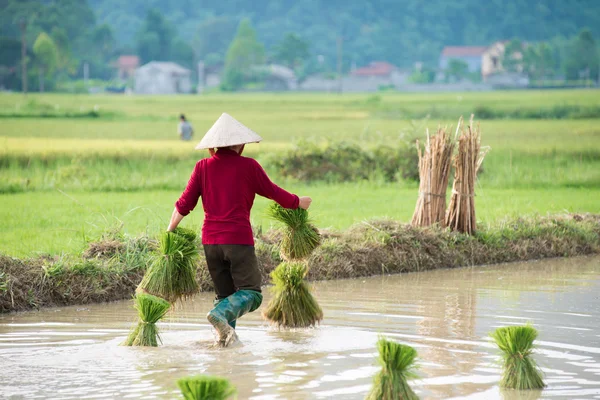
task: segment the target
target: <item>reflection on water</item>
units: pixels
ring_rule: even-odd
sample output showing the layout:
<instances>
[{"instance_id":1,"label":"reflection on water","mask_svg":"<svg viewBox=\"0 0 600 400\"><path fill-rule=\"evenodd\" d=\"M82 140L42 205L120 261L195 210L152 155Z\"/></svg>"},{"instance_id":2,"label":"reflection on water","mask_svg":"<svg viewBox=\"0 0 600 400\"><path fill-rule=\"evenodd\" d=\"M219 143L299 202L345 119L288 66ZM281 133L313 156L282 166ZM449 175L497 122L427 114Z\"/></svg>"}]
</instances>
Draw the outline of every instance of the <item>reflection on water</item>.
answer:
<instances>
[{"instance_id":1,"label":"reflection on water","mask_svg":"<svg viewBox=\"0 0 600 400\"><path fill-rule=\"evenodd\" d=\"M52 309L36 312L0 316L0 398L59 398L63 399L98 398L177 398L176 379L192 374L207 373L227 377L236 385L241 399L303 399L322 398L361 399L368 392L373 374L377 371L375 342L379 333L415 347L419 353L419 379L412 381L413 388L423 398L505 399L572 398L600 398L600 258L596 257L438 271L383 277L316 283L313 290L325 312L323 324L315 330L278 331L267 328L257 312L243 318L237 330L244 346L222 350L211 349L212 333L204 318L212 303L210 293L201 294L173 312L161 323L163 346L158 348L119 347L137 316L130 302ZM500 375L497 351L486 335L497 327L530 322L541 331L536 358L544 370L548 386L545 390L522 393L500 390L497 385Z\"/></svg>"}]
</instances>

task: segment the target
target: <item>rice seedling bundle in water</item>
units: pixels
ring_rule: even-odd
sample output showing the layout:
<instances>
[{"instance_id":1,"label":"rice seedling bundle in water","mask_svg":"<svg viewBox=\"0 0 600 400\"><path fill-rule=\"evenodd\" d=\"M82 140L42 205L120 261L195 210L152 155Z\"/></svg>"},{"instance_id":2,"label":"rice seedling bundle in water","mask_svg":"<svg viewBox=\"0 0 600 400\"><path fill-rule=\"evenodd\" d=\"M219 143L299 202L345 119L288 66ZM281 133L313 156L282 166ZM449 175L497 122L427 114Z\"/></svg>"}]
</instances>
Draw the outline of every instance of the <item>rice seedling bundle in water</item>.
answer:
<instances>
[{"instance_id":1,"label":"rice seedling bundle in water","mask_svg":"<svg viewBox=\"0 0 600 400\"><path fill-rule=\"evenodd\" d=\"M156 322L162 318L170 308L171 304L167 301L161 298L145 293L138 293L135 298L134 307L138 310L139 322L129 335L123 344L127 346L148 346L157 347L160 339Z\"/></svg>"},{"instance_id":2,"label":"rice seedling bundle in water","mask_svg":"<svg viewBox=\"0 0 600 400\"><path fill-rule=\"evenodd\" d=\"M267 212L267 215L276 220L285 224L286 226L283 237L280 250L282 257L286 260L294 260L306 258L319 246L321 239L320 234L316 227L310 222L307 210L301 208L293 209L287 209L282 207L276 203L272 203Z\"/></svg>"},{"instance_id":3,"label":"rice seedling bundle in water","mask_svg":"<svg viewBox=\"0 0 600 400\"><path fill-rule=\"evenodd\" d=\"M462 133L458 140L458 152L454 158L454 164L455 172L450 203L447 211L445 220L446 224L450 229L469 234L473 234L476 230L475 199L475 184L478 171L488 150L486 149L482 151L480 143L480 132L479 127L474 127L472 117L469 124L466 129L462 128ZM461 117L459 121L459 128L463 126Z\"/></svg>"},{"instance_id":4,"label":"rice seedling bundle in water","mask_svg":"<svg viewBox=\"0 0 600 400\"><path fill-rule=\"evenodd\" d=\"M196 272L198 256L198 250L193 240L190 240L191 235L188 234L180 235L175 232L164 232L160 240L160 247L159 252L153 255L149 266L138 288L143 291L163 298L173 303L179 299L188 297L194 294L198 291L198 285L196 279Z\"/></svg>"},{"instance_id":5,"label":"rice seedling bundle in water","mask_svg":"<svg viewBox=\"0 0 600 400\"><path fill-rule=\"evenodd\" d=\"M446 193L451 167L452 155L454 148L454 144L446 130L440 127L437 132L437 134L430 138L427 131L427 141L423 153L417 141L419 157L419 174L420 180L419 191L419 195L412 221L412 226L429 226L436 223L443 225L445 221L446 201Z\"/></svg>"},{"instance_id":6,"label":"rice seedling bundle in water","mask_svg":"<svg viewBox=\"0 0 600 400\"><path fill-rule=\"evenodd\" d=\"M373 383L373 387L367 396L366 400L409 400L418 399L418 397L413 391L408 384L407 379L415 376L414 371L414 363L417 353L415 349L409 346L386 340L385 338L380 338L377 343L377 347L379 352L379 362L383 368L374 378Z\"/></svg>"},{"instance_id":7,"label":"rice seedling bundle in water","mask_svg":"<svg viewBox=\"0 0 600 400\"><path fill-rule=\"evenodd\" d=\"M503 374L500 383L501 387L512 389L541 389L545 386L540 369L532 358L532 354L534 346L533 343L537 337L538 333L536 329L530 326L511 326L496 329L491 336L502 352L503 362Z\"/></svg>"},{"instance_id":8,"label":"rice seedling bundle in water","mask_svg":"<svg viewBox=\"0 0 600 400\"><path fill-rule=\"evenodd\" d=\"M275 325L279 327L302 328L314 326L322 320L323 316L323 312L311 292L308 283L303 279L307 272L307 268L304 264L296 262L283 262L276 269L271 272L271 277L275 286L271 288L273 295L267 307L263 312L263 316Z\"/></svg>"},{"instance_id":9,"label":"rice seedling bundle in water","mask_svg":"<svg viewBox=\"0 0 600 400\"><path fill-rule=\"evenodd\" d=\"M225 400L237 393L235 388L227 379L206 375L201 375L197 376L188 377L177 380L177 383L185 400Z\"/></svg>"}]
</instances>

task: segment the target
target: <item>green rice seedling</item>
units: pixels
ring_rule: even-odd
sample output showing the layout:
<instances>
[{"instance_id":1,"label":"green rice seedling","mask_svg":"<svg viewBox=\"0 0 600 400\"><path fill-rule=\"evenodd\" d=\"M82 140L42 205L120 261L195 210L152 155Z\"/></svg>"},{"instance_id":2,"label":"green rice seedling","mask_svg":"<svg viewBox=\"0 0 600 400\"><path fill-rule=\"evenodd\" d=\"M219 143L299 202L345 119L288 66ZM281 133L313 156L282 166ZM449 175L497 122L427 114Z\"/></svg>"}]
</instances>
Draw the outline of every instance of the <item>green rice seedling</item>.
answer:
<instances>
[{"instance_id":1,"label":"green rice seedling","mask_svg":"<svg viewBox=\"0 0 600 400\"><path fill-rule=\"evenodd\" d=\"M160 239L160 247L159 252L154 254L151 258L150 264L138 288L142 291L161 297L173 303L179 299L188 297L194 294L198 291L198 285L196 279L196 265L198 257L198 250L194 242L188 241L188 237L171 232L165 232Z\"/></svg>"},{"instance_id":2,"label":"green rice seedling","mask_svg":"<svg viewBox=\"0 0 600 400\"><path fill-rule=\"evenodd\" d=\"M415 376L413 371L414 367L414 361L417 355L416 350L409 346L386 340L385 338L380 338L377 343L379 354L378 360L383 369L374 377L373 383L373 387L365 399L370 400L414 400L419 398L408 385L407 379Z\"/></svg>"},{"instance_id":3,"label":"green rice seedling","mask_svg":"<svg viewBox=\"0 0 600 400\"><path fill-rule=\"evenodd\" d=\"M541 371L531 356L534 348L533 342L537 338L538 334L537 330L529 325L524 326L514 326L498 328L490 335L502 352L503 362L503 374L499 385L504 388L524 390L531 389L542 389L545 385L543 380Z\"/></svg>"},{"instance_id":4,"label":"green rice seedling","mask_svg":"<svg viewBox=\"0 0 600 400\"><path fill-rule=\"evenodd\" d=\"M272 323L279 327L301 328L314 326L321 321L323 317L323 313L315 298L311 293L308 283L304 280L307 270L306 265L299 263L291 263L283 262L276 269L271 272L271 277L274 284L272 291L273 295L267 307L263 312L263 316Z\"/></svg>"},{"instance_id":5,"label":"green rice seedling","mask_svg":"<svg viewBox=\"0 0 600 400\"><path fill-rule=\"evenodd\" d=\"M236 394L236 388L226 379L207 375L199 375L179 379L177 383L182 393L185 400L225 400Z\"/></svg>"},{"instance_id":6,"label":"green rice seedling","mask_svg":"<svg viewBox=\"0 0 600 400\"><path fill-rule=\"evenodd\" d=\"M195 231L188 228L178 227L172 232L174 233L185 238L186 239L190 242L195 242L197 235Z\"/></svg>"},{"instance_id":7,"label":"green rice seedling","mask_svg":"<svg viewBox=\"0 0 600 400\"><path fill-rule=\"evenodd\" d=\"M311 254L321 241L321 237L319 232L315 226L311 224L307 210L301 208L293 209L287 209L282 207L276 203L272 203L266 212L268 216L286 225L281 245L281 254L284 259L289 260L302 259Z\"/></svg>"},{"instance_id":8,"label":"green rice seedling","mask_svg":"<svg viewBox=\"0 0 600 400\"><path fill-rule=\"evenodd\" d=\"M134 306L137 310L139 315L139 321L137 325L131 332L123 344L126 346L148 346L157 347L160 339L156 322L163 317L171 306L169 302L161 298L145 293L138 293L135 298L135 302Z\"/></svg>"}]
</instances>

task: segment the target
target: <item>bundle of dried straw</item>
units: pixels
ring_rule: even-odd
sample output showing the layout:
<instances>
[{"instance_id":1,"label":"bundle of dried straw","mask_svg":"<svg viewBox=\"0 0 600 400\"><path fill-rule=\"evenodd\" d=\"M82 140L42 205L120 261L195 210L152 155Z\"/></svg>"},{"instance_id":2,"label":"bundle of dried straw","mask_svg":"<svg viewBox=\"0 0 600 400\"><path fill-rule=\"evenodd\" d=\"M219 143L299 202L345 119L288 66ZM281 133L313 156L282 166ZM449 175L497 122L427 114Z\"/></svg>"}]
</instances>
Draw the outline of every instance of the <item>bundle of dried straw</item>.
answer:
<instances>
[{"instance_id":1,"label":"bundle of dried straw","mask_svg":"<svg viewBox=\"0 0 600 400\"><path fill-rule=\"evenodd\" d=\"M451 166L452 155L454 148L454 143L445 128L439 127L437 133L432 137L429 136L429 131L427 131L427 140L423 153L417 140L417 146L419 154L419 172L420 178L419 195L412 221L412 226L429 226L436 223L443 225L446 207L446 194Z\"/></svg>"},{"instance_id":2,"label":"bundle of dried straw","mask_svg":"<svg viewBox=\"0 0 600 400\"><path fill-rule=\"evenodd\" d=\"M454 163L455 172L451 198L445 219L445 223L450 229L469 234L473 234L476 230L475 199L475 184L478 171L489 148L482 149L480 141L481 138L479 125L474 126L472 115L469 124L465 129L462 118L460 118L458 127L461 131L461 135L458 139L458 152L454 158Z\"/></svg>"}]
</instances>

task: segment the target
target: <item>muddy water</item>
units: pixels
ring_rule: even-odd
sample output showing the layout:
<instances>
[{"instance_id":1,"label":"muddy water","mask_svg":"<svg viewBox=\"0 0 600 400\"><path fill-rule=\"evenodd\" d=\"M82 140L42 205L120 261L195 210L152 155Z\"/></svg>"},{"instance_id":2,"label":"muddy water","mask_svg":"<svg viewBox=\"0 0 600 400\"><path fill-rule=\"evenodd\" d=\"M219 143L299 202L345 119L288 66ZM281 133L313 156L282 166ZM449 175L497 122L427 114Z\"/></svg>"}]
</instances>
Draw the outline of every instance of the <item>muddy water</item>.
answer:
<instances>
[{"instance_id":1,"label":"muddy water","mask_svg":"<svg viewBox=\"0 0 600 400\"><path fill-rule=\"evenodd\" d=\"M257 312L242 319L237 328L243 345L237 349L211 350L212 332L204 318L211 304L211 294L201 294L172 313L161 325L164 345L158 348L119 347L136 317L130 301L101 305L48 309L44 311L0 316L0 398L54 398L58 399L109 398L177 398L175 379L192 374L208 373L228 377L238 389L240 399L310 399L315 398L360 399L368 392L373 374L377 371L375 343L379 333L415 347L419 354L419 378L410 382L422 399L455 398L477 399L600 398L600 258L595 257L450 270L363 279L316 283L313 288L326 316L319 329L281 332L267 329ZM548 388L524 395L501 391L497 385L500 375L497 352L486 335L496 327L531 322L540 332L536 358L544 370Z\"/></svg>"}]
</instances>

